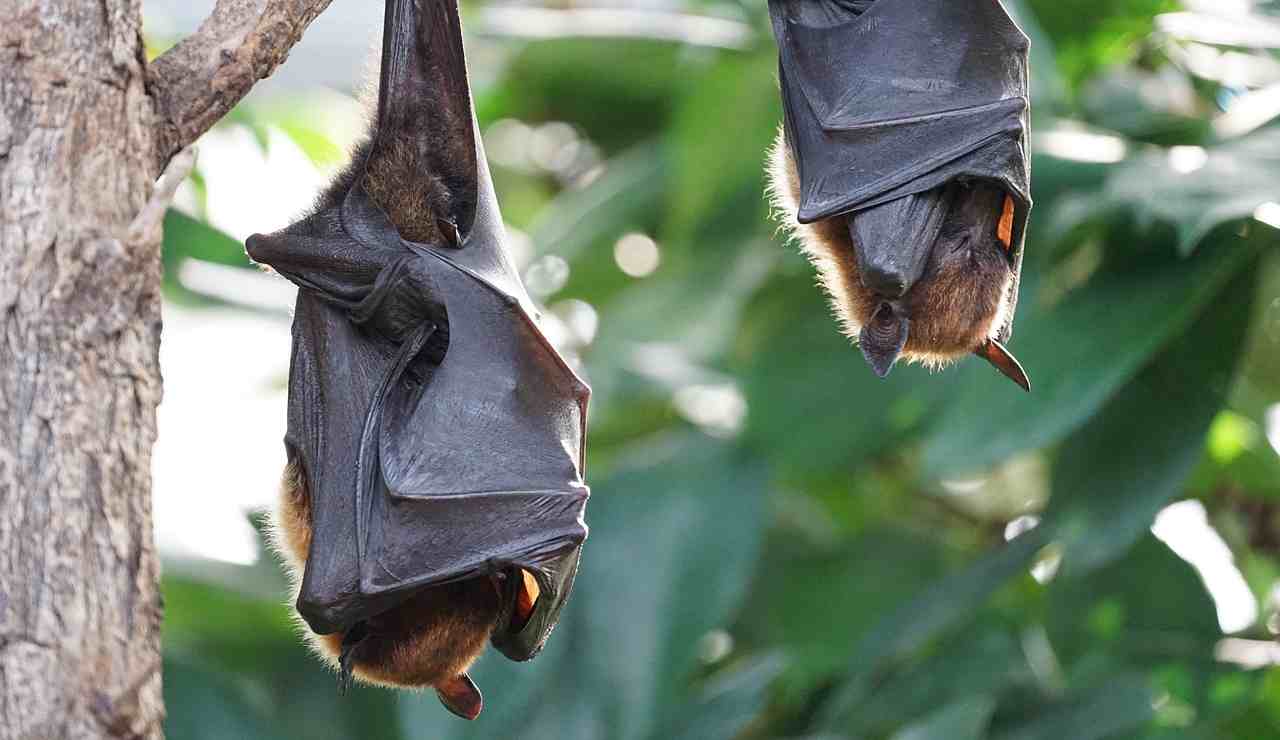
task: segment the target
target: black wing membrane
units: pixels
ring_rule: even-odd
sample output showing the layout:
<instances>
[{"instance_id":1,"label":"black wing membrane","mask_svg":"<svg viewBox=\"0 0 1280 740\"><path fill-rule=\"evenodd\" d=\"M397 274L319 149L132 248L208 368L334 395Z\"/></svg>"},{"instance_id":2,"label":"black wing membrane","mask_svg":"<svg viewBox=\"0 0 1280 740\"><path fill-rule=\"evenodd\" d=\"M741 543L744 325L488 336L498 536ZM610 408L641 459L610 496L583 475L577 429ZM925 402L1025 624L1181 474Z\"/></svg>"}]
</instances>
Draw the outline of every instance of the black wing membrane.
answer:
<instances>
[{"instance_id":1,"label":"black wing membrane","mask_svg":"<svg viewBox=\"0 0 1280 740\"><path fill-rule=\"evenodd\" d=\"M316 633L343 631L427 586L522 568L535 577L541 594L527 623L513 626L509 594L491 642L510 659L526 660L542 649L570 592L586 531L584 512L588 491L583 481L586 404L590 391L538 330L535 310L503 245L504 229L480 141L468 89L456 0L388 0L377 120L363 167L401 154L403 147L441 159L437 168L450 195L438 243L408 242L366 192L361 167L349 178L347 189L311 215L278 233L250 238L248 252L298 285L286 447L302 468L312 499L312 542L298 599L298 609Z\"/></svg>"},{"instance_id":2,"label":"black wing membrane","mask_svg":"<svg viewBox=\"0 0 1280 740\"><path fill-rule=\"evenodd\" d=\"M996 182L1017 201L1010 256L1014 269L1013 298L1017 295L1025 228L1031 205L1028 148L1028 40L997 0L769 0L771 18L780 53L779 71L788 144L794 156L800 182L798 219L802 224L861 210L941 186L957 178ZM1009 338L1013 310L1000 337Z\"/></svg>"}]
</instances>

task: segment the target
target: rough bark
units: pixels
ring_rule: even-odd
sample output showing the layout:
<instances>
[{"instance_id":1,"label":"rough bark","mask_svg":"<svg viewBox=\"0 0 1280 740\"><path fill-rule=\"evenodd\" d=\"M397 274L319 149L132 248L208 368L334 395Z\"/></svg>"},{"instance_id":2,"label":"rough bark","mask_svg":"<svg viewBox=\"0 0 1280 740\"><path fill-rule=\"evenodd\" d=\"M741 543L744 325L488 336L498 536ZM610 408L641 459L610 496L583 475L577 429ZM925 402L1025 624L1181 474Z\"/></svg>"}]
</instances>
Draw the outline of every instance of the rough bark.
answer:
<instances>
[{"instance_id":1,"label":"rough bark","mask_svg":"<svg viewBox=\"0 0 1280 740\"><path fill-rule=\"evenodd\" d=\"M167 160L211 125L282 59L303 28L330 0L221 0L200 38L165 62L149 82L141 35L141 0L0 0L0 740L55 740L59 738L157 738L162 736L159 568L151 529L150 456L156 433L155 410L160 398L160 225L166 199L190 166L189 155L175 159L176 172L151 185ZM285 9L303 14L286 20L274 14ZM249 59L245 73L234 62Z\"/></svg>"},{"instance_id":2,"label":"rough bark","mask_svg":"<svg viewBox=\"0 0 1280 740\"><path fill-rule=\"evenodd\" d=\"M153 230L138 241L128 240L129 226L150 195L153 165L140 30L140 0L8 0L0 5L0 320L0 672L0 738L159 737L162 717L159 634L161 612L150 513L150 458L159 398L160 262L158 234Z\"/></svg>"}]
</instances>

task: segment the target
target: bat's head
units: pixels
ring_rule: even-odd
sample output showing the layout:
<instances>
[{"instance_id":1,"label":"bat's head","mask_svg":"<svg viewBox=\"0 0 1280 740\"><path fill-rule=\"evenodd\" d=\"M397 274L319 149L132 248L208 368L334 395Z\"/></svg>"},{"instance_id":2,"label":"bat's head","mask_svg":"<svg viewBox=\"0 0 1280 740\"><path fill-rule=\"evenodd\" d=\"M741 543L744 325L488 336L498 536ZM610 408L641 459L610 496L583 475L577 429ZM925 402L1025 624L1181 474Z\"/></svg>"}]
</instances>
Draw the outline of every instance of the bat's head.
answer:
<instances>
[{"instance_id":1,"label":"bat's head","mask_svg":"<svg viewBox=\"0 0 1280 740\"><path fill-rule=\"evenodd\" d=\"M387 610L371 616L345 630L317 637L313 642L324 657L337 665L344 681L349 675L375 685L414 689L433 688L444 705L458 716L473 720L482 710L482 696L466 672L484 650L497 622L499 612L498 595L488 578L473 578L451 583L422 588Z\"/></svg>"},{"instance_id":2,"label":"bat's head","mask_svg":"<svg viewBox=\"0 0 1280 740\"><path fill-rule=\"evenodd\" d=\"M516 589L506 589L501 582L511 575L505 573L502 578L483 576L421 588L393 607L369 617L346 630L314 637L313 642L319 652L337 667L344 682L350 675L367 683L393 688L434 689L441 703L454 714L465 719L475 719L484 707L480 691L467 672L480 656L505 615L510 615L508 629L517 629L532 613L539 594L536 581L523 570L515 569ZM503 594L513 594L514 603L502 607Z\"/></svg>"},{"instance_id":3,"label":"bat's head","mask_svg":"<svg viewBox=\"0 0 1280 740\"><path fill-rule=\"evenodd\" d=\"M857 343L873 372L884 378L899 359L937 369L973 353L985 359L1024 389L1031 387L1024 371L998 338L1009 317L1014 271L1011 249L1014 200L998 186L984 182L952 183L864 209L805 224L798 223L799 180L789 146L781 133L771 153L770 171L772 200L782 219L816 269L845 333Z\"/></svg>"},{"instance_id":4,"label":"bat's head","mask_svg":"<svg viewBox=\"0 0 1280 740\"><path fill-rule=\"evenodd\" d=\"M483 704L480 692L466 672L484 650L504 614L511 630L520 628L533 612L540 592L537 582L528 573L515 568L512 574L504 574L501 579L484 576L421 588L384 610L348 628L319 636L298 617L316 652L339 671L345 681L348 676L376 685L416 689L433 688L444 705L453 713L470 720L479 715ZM300 588L312 541L311 499L300 464L293 460L286 469L279 504L271 519L271 540L287 565L296 592ZM515 588L507 588L500 581L515 575Z\"/></svg>"}]
</instances>

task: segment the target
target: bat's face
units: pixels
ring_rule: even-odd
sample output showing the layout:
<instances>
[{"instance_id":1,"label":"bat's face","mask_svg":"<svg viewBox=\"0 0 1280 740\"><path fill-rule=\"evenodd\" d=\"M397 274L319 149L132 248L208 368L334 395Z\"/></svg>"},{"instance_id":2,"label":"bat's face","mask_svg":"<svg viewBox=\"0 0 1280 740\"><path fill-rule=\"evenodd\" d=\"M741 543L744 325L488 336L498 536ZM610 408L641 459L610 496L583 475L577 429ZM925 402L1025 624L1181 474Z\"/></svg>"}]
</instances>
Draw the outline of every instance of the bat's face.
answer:
<instances>
[{"instance_id":1,"label":"bat's face","mask_svg":"<svg viewBox=\"0 0 1280 740\"><path fill-rule=\"evenodd\" d=\"M972 353L984 357L1023 388L1030 388L1025 374L997 339L1008 318L1014 270L1010 252L1015 201L997 186L983 182L953 183L855 212L838 215L809 224L798 224L799 181L789 147L781 133L771 155L770 175L774 204L817 270L846 335L855 340L872 369L883 378L900 359L938 369Z\"/></svg>"}]
</instances>

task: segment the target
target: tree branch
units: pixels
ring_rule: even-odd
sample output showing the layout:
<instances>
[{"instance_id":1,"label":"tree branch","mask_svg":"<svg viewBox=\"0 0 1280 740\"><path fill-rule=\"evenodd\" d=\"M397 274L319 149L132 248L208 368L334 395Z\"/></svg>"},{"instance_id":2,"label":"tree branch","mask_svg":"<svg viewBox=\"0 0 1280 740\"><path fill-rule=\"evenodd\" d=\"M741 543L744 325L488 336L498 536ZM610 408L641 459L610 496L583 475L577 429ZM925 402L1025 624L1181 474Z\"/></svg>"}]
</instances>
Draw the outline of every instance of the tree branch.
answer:
<instances>
[{"instance_id":1,"label":"tree branch","mask_svg":"<svg viewBox=\"0 0 1280 740\"><path fill-rule=\"evenodd\" d=\"M147 67L147 87L158 117L155 140L155 172L161 172L174 155L193 142L234 107L258 81L270 75L287 57L289 51L300 39L305 29L330 4L331 0L217 0L214 10L197 31L160 56Z\"/></svg>"},{"instance_id":2,"label":"tree branch","mask_svg":"<svg viewBox=\"0 0 1280 740\"><path fill-rule=\"evenodd\" d=\"M162 237L162 225L165 214L171 204L180 185L191 173L196 162L196 152L194 148L187 147L173 157L158 180L150 200L141 210L131 224L125 237L128 246L159 242Z\"/></svg>"}]
</instances>

